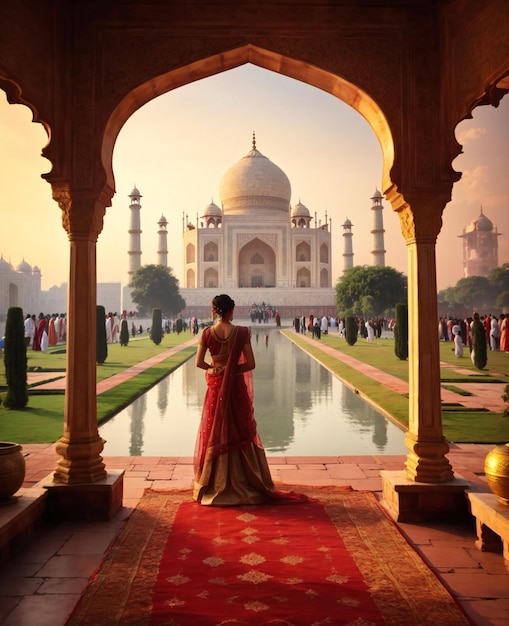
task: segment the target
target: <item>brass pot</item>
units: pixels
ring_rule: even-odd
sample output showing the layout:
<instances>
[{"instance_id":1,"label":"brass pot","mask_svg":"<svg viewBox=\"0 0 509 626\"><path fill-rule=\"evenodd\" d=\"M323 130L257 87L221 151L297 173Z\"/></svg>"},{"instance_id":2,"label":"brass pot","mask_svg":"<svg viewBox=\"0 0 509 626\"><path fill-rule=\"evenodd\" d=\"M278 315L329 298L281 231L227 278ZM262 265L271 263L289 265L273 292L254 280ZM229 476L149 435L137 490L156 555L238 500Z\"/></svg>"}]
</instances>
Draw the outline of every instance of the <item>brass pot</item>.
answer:
<instances>
[{"instance_id":1,"label":"brass pot","mask_svg":"<svg viewBox=\"0 0 509 626\"><path fill-rule=\"evenodd\" d=\"M488 485L494 494L499 496L501 502L505 504L509 505L509 444L505 444L497 446L486 455L485 462L485 473Z\"/></svg>"},{"instance_id":2,"label":"brass pot","mask_svg":"<svg viewBox=\"0 0 509 626\"><path fill-rule=\"evenodd\" d=\"M0 442L0 503L6 501L17 492L24 482L25 474L25 459L22 453L22 446L18 444L10 442Z\"/></svg>"}]
</instances>

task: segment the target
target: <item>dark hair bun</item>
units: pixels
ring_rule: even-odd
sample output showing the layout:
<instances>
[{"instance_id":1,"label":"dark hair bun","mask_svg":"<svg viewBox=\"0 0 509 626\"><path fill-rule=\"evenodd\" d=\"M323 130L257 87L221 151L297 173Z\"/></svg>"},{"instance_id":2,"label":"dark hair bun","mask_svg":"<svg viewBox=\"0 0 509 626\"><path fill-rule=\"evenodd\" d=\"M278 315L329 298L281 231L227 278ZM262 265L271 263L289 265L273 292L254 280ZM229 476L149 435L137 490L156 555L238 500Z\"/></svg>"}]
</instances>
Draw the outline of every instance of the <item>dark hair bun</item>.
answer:
<instances>
[{"instance_id":1,"label":"dark hair bun","mask_svg":"<svg viewBox=\"0 0 509 626\"><path fill-rule=\"evenodd\" d=\"M214 297L212 301L212 307L213 311L222 316L226 314L231 311L235 307L235 302L226 294L222 294Z\"/></svg>"}]
</instances>

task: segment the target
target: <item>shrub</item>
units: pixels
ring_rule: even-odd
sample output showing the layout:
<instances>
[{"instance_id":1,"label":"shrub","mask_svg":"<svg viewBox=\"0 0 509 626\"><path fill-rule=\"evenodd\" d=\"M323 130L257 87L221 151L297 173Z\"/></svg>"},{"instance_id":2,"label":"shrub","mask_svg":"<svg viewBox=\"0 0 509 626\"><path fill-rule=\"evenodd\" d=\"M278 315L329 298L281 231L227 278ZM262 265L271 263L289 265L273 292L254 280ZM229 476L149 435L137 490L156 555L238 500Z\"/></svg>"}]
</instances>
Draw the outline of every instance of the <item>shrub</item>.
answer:
<instances>
[{"instance_id":1,"label":"shrub","mask_svg":"<svg viewBox=\"0 0 509 626\"><path fill-rule=\"evenodd\" d=\"M150 337L154 344L157 345L161 344L163 334L162 329L162 313L160 308L154 308L152 312L152 323L150 331Z\"/></svg>"},{"instance_id":2,"label":"shrub","mask_svg":"<svg viewBox=\"0 0 509 626\"><path fill-rule=\"evenodd\" d=\"M395 308L394 347L396 356L401 360L406 360L408 357L408 308L406 303L398 303Z\"/></svg>"},{"instance_id":3,"label":"shrub","mask_svg":"<svg viewBox=\"0 0 509 626\"><path fill-rule=\"evenodd\" d=\"M502 398L505 403L509 404L509 384L507 384L504 389L504 394L503 392ZM504 411L503 414L504 417L509 417L509 406L507 406Z\"/></svg>"},{"instance_id":4,"label":"shrub","mask_svg":"<svg viewBox=\"0 0 509 626\"><path fill-rule=\"evenodd\" d=\"M7 384L7 392L4 399L4 405L8 408L22 409L28 404L27 365L26 344L24 334L24 325L23 312L20 307L9 307L7 317L5 331L4 354L5 376Z\"/></svg>"},{"instance_id":5,"label":"shrub","mask_svg":"<svg viewBox=\"0 0 509 626\"><path fill-rule=\"evenodd\" d=\"M181 331L182 333L183 327L183 320L182 318L178 318L176 321L176 331L179 335Z\"/></svg>"},{"instance_id":6,"label":"shrub","mask_svg":"<svg viewBox=\"0 0 509 626\"><path fill-rule=\"evenodd\" d=\"M479 316L476 312L474 315L474 320L472 323L471 333L472 341L472 350L471 359L476 368L482 370L487 365L487 344L484 326L480 320Z\"/></svg>"},{"instance_id":7,"label":"shrub","mask_svg":"<svg viewBox=\"0 0 509 626\"><path fill-rule=\"evenodd\" d=\"M129 342L129 334L128 323L126 319L121 320L120 341L120 345L123 346L127 346Z\"/></svg>"},{"instance_id":8,"label":"shrub","mask_svg":"<svg viewBox=\"0 0 509 626\"><path fill-rule=\"evenodd\" d=\"M351 316L347 316L345 320L345 337L348 344L352 346L357 342L358 334L358 326L355 317Z\"/></svg>"},{"instance_id":9,"label":"shrub","mask_svg":"<svg viewBox=\"0 0 509 626\"><path fill-rule=\"evenodd\" d=\"M106 328L105 324L106 318L105 308L101 305L96 305L96 364L104 364L107 358L108 351L107 347Z\"/></svg>"}]
</instances>

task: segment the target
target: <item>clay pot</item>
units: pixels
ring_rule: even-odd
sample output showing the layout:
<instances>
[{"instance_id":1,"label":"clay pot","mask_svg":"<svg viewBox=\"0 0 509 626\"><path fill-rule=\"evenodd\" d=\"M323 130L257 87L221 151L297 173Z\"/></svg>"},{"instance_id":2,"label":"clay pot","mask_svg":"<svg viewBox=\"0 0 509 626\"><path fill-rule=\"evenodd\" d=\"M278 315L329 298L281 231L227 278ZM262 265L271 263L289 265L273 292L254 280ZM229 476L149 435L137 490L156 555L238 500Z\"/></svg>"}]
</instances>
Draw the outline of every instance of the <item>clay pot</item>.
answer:
<instances>
[{"instance_id":1,"label":"clay pot","mask_svg":"<svg viewBox=\"0 0 509 626\"><path fill-rule=\"evenodd\" d=\"M488 485L493 493L499 496L501 502L505 504L509 505L509 444L505 444L497 446L489 452L485 459L485 473Z\"/></svg>"},{"instance_id":2,"label":"clay pot","mask_svg":"<svg viewBox=\"0 0 509 626\"><path fill-rule=\"evenodd\" d=\"M18 444L10 442L0 442L0 503L6 501L18 491L22 485L25 477L25 459L22 453L22 447Z\"/></svg>"}]
</instances>

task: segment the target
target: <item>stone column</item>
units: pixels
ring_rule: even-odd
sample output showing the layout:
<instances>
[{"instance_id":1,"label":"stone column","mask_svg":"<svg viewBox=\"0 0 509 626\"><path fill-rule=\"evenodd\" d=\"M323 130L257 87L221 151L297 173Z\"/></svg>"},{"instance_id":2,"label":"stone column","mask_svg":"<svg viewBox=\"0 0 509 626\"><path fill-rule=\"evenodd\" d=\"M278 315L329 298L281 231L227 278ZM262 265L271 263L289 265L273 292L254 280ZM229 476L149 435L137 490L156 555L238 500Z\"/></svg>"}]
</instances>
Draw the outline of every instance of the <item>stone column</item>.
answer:
<instances>
[{"instance_id":1,"label":"stone column","mask_svg":"<svg viewBox=\"0 0 509 626\"><path fill-rule=\"evenodd\" d=\"M406 437L406 445L409 450L406 463L406 477L417 482L430 483L446 482L454 478L452 468L446 456L449 447L443 436L441 409L440 365L438 335L436 267L436 239L440 230L442 208L425 203L418 207L407 205L399 214L408 252L408 307L409 329L409 427Z\"/></svg>"},{"instance_id":2,"label":"stone column","mask_svg":"<svg viewBox=\"0 0 509 626\"><path fill-rule=\"evenodd\" d=\"M70 245L70 261L68 291L67 326L67 372L64 417L64 434L55 447L60 457L53 478L55 483L77 484L95 482L105 478L106 472L101 455L103 442L98 433L96 400L96 244L98 235L102 228L102 221L109 198L96 193L73 192L68 189L56 188L53 184L53 195L62 210L63 225L68 234Z\"/></svg>"}]
</instances>

